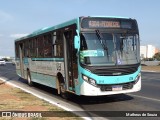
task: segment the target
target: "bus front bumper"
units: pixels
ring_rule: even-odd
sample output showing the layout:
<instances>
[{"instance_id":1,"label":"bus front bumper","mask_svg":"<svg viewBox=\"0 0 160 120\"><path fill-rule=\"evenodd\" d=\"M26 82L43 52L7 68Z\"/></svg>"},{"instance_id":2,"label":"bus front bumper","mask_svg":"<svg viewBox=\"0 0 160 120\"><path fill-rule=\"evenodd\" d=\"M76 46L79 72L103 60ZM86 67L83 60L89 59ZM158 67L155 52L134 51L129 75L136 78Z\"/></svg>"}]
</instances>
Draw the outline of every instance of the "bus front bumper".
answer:
<instances>
[{"instance_id":1,"label":"bus front bumper","mask_svg":"<svg viewBox=\"0 0 160 120\"><path fill-rule=\"evenodd\" d=\"M99 87L96 87L90 84L85 81L82 83L80 92L82 92L79 94L86 96L98 96L109 95L118 94L127 93L136 92L141 90L141 77L140 77L137 83L133 85L134 86L130 89L122 90L106 91L102 91Z\"/></svg>"}]
</instances>

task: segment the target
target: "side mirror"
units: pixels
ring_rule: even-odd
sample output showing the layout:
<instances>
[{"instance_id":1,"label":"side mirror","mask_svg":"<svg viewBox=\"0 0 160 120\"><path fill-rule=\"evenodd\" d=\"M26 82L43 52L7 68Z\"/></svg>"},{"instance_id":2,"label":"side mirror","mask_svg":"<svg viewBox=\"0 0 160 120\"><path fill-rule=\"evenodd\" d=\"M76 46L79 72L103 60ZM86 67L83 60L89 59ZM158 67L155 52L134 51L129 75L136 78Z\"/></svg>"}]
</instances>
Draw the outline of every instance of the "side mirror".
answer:
<instances>
[{"instance_id":1,"label":"side mirror","mask_svg":"<svg viewBox=\"0 0 160 120\"><path fill-rule=\"evenodd\" d=\"M79 49L80 47L80 40L79 36L75 36L74 39L74 45L75 49Z\"/></svg>"}]
</instances>

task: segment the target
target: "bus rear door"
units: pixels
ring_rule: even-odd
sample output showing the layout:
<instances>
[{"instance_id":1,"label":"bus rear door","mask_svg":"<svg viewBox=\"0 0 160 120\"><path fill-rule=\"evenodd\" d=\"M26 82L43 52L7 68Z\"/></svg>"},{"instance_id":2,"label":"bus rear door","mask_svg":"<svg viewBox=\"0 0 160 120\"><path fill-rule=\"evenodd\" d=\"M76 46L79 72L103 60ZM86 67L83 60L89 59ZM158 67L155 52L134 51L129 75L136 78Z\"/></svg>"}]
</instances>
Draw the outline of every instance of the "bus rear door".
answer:
<instances>
[{"instance_id":1,"label":"bus rear door","mask_svg":"<svg viewBox=\"0 0 160 120\"><path fill-rule=\"evenodd\" d=\"M20 54L19 52L20 58L20 67L21 77L25 78L24 77L24 65L23 61L24 55L23 48L24 50L24 44L23 43L19 43L19 50Z\"/></svg>"}]
</instances>

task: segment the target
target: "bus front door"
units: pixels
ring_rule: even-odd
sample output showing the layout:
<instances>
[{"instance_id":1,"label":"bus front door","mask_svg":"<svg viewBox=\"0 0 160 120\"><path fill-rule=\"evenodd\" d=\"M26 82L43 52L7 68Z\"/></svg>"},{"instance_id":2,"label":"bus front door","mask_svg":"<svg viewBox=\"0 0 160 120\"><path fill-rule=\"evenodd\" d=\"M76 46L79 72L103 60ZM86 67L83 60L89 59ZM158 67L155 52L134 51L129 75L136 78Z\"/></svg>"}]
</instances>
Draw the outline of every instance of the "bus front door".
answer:
<instances>
[{"instance_id":1,"label":"bus front door","mask_svg":"<svg viewBox=\"0 0 160 120\"><path fill-rule=\"evenodd\" d=\"M76 55L77 51L74 47L73 40L74 36L73 38L73 31L71 30L69 31L65 31L63 35L64 43L64 55L65 71L65 79L67 84L66 86L69 91L71 91L75 92L75 87L74 83L75 84L74 80L78 78L78 72L77 63L77 59Z\"/></svg>"}]
</instances>

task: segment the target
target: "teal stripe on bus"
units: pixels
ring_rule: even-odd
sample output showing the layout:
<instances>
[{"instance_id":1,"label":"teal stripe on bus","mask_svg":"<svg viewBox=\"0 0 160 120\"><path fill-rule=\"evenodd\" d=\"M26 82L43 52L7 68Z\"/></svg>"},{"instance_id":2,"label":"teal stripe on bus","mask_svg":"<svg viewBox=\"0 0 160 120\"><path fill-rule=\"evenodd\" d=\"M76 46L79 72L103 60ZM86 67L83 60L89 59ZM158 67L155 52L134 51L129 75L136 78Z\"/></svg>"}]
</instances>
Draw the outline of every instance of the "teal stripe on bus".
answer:
<instances>
[{"instance_id":1,"label":"teal stripe on bus","mask_svg":"<svg viewBox=\"0 0 160 120\"><path fill-rule=\"evenodd\" d=\"M31 58L31 60L36 61L49 61L62 62L64 61L64 58Z\"/></svg>"}]
</instances>

